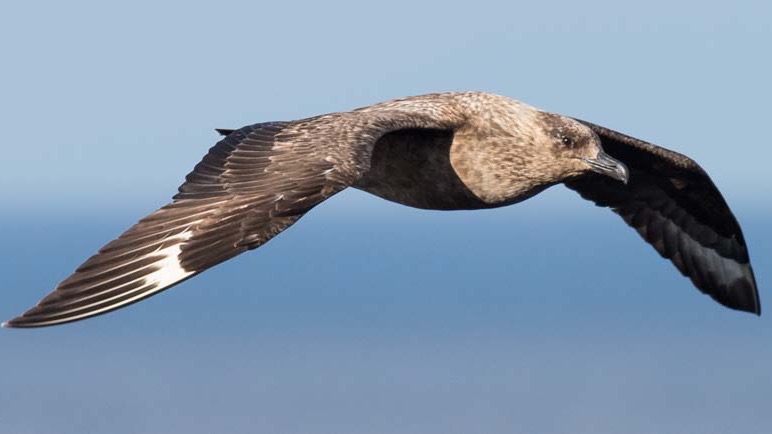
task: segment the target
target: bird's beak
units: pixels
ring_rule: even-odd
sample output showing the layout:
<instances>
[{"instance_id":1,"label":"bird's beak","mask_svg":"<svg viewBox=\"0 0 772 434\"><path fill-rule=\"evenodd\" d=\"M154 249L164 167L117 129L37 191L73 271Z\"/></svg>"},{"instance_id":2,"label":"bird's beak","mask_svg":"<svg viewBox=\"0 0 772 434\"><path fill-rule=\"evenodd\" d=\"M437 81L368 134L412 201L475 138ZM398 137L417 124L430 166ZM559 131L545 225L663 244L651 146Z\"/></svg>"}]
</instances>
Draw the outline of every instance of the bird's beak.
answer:
<instances>
[{"instance_id":1,"label":"bird's beak","mask_svg":"<svg viewBox=\"0 0 772 434\"><path fill-rule=\"evenodd\" d=\"M613 178L627 184L629 177L629 171L625 164L607 154L602 150L593 158L582 158L590 167L593 171Z\"/></svg>"}]
</instances>

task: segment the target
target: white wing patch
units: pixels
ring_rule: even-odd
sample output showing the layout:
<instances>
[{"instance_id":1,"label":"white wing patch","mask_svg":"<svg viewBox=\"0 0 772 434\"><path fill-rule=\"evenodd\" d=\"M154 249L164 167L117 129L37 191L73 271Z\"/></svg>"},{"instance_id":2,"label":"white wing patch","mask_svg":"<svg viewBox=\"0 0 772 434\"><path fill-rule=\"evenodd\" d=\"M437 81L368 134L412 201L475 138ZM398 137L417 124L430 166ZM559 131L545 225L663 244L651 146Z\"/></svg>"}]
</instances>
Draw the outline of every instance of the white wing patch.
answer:
<instances>
[{"instance_id":1,"label":"white wing patch","mask_svg":"<svg viewBox=\"0 0 772 434\"><path fill-rule=\"evenodd\" d=\"M146 256L159 258L152 266L159 269L142 278L142 284L136 289L107 298L95 297L93 303L79 306L68 309L62 309L60 314L49 320L38 321L36 324L40 326L57 324L91 316L129 304L158 292L188 277L195 273L185 270L180 264L179 258L181 251L181 245L194 234L189 228L182 232L166 239L164 244L174 243L151 253ZM135 294L130 297L121 299L121 295L131 294ZM10 327L8 323L4 322L1 327ZM131 284L129 282L115 287Z\"/></svg>"},{"instance_id":2,"label":"white wing patch","mask_svg":"<svg viewBox=\"0 0 772 434\"><path fill-rule=\"evenodd\" d=\"M185 270L180 264L179 258L181 251L181 245L194 234L189 229L169 239L179 241L173 245L168 246L151 254L154 256L160 256L163 258L157 262L158 270L145 277L145 285L163 288L167 287L193 274L193 272Z\"/></svg>"}]
</instances>

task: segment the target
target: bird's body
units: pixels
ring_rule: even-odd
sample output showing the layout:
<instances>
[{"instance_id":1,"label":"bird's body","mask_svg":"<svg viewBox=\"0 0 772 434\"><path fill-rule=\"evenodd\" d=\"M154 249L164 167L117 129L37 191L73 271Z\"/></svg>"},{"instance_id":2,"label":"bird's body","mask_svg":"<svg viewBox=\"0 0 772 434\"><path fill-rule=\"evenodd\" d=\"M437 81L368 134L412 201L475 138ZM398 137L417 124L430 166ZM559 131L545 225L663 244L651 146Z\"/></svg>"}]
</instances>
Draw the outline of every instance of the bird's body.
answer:
<instances>
[{"instance_id":1,"label":"bird's body","mask_svg":"<svg viewBox=\"0 0 772 434\"><path fill-rule=\"evenodd\" d=\"M419 208L447 210L490 208L513 204L561 182L602 206L612 207L665 257L670 259L697 287L728 307L760 313L756 286L742 233L726 202L702 169L687 157L589 123L539 110L512 99L480 92L461 92L417 96L394 100L346 112L334 113L296 121L260 123L235 130L218 130L227 136L214 146L188 177L171 203L148 216L99 251L35 307L5 325L19 327L54 325L97 315L146 298L242 252L256 248L298 220L308 210L346 187L354 187L395 202Z\"/></svg>"},{"instance_id":2,"label":"bird's body","mask_svg":"<svg viewBox=\"0 0 772 434\"><path fill-rule=\"evenodd\" d=\"M387 134L376 143L372 154L370 169L352 186L391 201L416 208L449 210L482 208L487 205L465 185L451 165L450 152L454 137L451 130L410 129Z\"/></svg>"}]
</instances>

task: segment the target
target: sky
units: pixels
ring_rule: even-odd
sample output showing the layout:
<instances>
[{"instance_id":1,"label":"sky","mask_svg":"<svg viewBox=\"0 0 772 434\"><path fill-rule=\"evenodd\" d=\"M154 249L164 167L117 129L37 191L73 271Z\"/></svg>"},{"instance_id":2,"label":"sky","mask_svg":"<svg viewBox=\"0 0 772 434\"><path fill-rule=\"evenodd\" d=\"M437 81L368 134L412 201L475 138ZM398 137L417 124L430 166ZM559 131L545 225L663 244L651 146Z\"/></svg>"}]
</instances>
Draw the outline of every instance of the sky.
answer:
<instances>
[{"instance_id":1,"label":"sky","mask_svg":"<svg viewBox=\"0 0 772 434\"><path fill-rule=\"evenodd\" d=\"M517 206L471 213L415 210L348 189L324 203L270 243L157 296L111 314L55 328L0 331L0 434L109 432L114 433L645 433L768 433L770 429L772 319L726 310L699 292L610 211L599 209L559 185ZM396 2L367 3L334 1L314 3L198 2L15 2L0 6L0 134L3 152L0 319L9 319L32 306L87 257L141 217L167 202L186 175L217 139L213 129L341 111L397 97L438 91L482 90L514 97L540 108L585 119L676 150L694 158L712 175L743 227L765 308L772 267L772 181L769 126L771 5L761 2L649 2L625 5L610 1L564 2Z\"/></svg>"}]
</instances>

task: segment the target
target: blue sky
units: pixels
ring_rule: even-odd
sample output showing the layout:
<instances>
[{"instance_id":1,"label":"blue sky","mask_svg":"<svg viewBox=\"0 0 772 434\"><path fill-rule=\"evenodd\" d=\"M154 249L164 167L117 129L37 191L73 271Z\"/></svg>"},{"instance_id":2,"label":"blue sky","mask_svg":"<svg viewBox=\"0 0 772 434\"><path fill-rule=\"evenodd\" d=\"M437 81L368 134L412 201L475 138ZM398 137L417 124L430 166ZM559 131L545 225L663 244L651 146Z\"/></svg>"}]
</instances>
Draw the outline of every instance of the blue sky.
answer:
<instances>
[{"instance_id":1,"label":"blue sky","mask_svg":"<svg viewBox=\"0 0 772 434\"><path fill-rule=\"evenodd\" d=\"M446 213L408 209L350 190L325 203L267 245L147 301L109 315L66 326L31 331L3 330L0 339L4 361L0 377L0 433L160 432L403 433L505 432L524 433L769 432L771 320L723 309L697 291L616 217L558 186L525 203L500 210ZM772 64L767 54L772 7L757 1L730 4L656 1L622 6L612 1L528 4L411 2L293 4L145 2L117 5L74 1L17 3L0 7L1 82L0 123L4 154L0 182L4 200L0 316L5 320L30 306L95 250L145 214L168 201L184 177L216 139L213 129L349 109L394 97L438 91L476 89L508 95L544 109L580 117L677 150L693 157L712 175L744 227L764 304L772 265L770 138L767 132Z\"/></svg>"}]
</instances>

